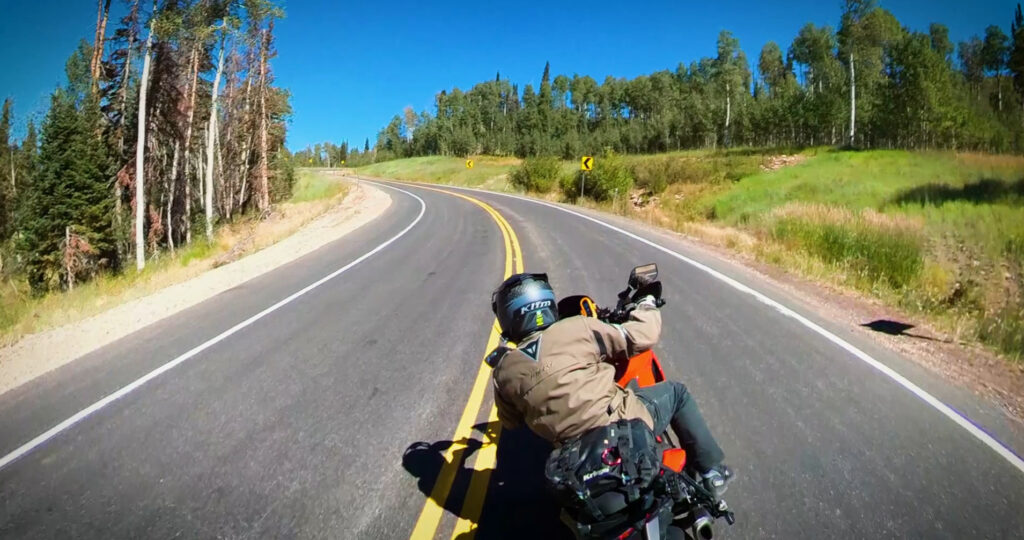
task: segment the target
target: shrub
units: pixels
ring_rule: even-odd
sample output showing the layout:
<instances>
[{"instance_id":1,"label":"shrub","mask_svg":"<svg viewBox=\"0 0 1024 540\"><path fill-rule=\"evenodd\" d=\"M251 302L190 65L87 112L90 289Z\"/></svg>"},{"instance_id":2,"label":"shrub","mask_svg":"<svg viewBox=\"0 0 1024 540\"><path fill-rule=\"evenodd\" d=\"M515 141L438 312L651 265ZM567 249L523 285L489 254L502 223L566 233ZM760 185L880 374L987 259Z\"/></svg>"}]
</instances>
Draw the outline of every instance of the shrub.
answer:
<instances>
[{"instance_id":1,"label":"shrub","mask_svg":"<svg viewBox=\"0 0 1024 540\"><path fill-rule=\"evenodd\" d=\"M626 196L633 185L633 178L632 173L621 157L610 150L603 155L597 158L593 170L587 173L584 182L584 195L598 201L603 201L611 199L617 194ZM575 175L561 179L560 186L566 198L573 200L578 197L579 193L582 171L578 171Z\"/></svg>"},{"instance_id":2,"label":"shrub","mask_svg":"<svg viewBox=\"0 0 1024 540\"><path fill-rule=\"evenodd\" d=\"M669 175L669 160L665 159L641 159L634 164L632 170L635 181L637 186L648 190L656 194L661 193L665 190L672 181Z\"/></svg>"},{"instance_id":3,"label":"shrub","mask_svg":"<svg viewBox=\"0 0 1024 540\"><path fill-rule=\"evenodd\" d=\"M669 186L677 183L690 184L719 184L727 182L734 182L759 171L760 156L712 156L699 159L689 156L671 156L645 156L632 159L632 173L637 186L655 193L661 193Z\"/></svg>"},{"instance_id":4,"label":"shrub","mask_svg":"<svg viewBox=\"0 0 1024 540\"><path fill-rule=\"evenodd\" d=\"M519 167L512 172L510 179L513 185L531 192L549 192L558 182L561 172L561 163L556 157L527 157Z\"/></svg>"}]
</instances>

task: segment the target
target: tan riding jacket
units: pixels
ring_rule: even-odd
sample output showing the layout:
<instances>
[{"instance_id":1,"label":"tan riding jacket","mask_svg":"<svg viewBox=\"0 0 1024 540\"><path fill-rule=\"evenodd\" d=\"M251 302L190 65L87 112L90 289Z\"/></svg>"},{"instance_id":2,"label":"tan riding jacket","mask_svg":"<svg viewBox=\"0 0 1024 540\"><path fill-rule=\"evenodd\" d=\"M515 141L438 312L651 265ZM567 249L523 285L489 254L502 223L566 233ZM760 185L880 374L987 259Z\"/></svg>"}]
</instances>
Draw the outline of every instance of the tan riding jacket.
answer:
<instances>
[{"instance_id":1,"label":"tan riding jacket","mask_svg":"<svg viewBox=\"0 0 1024 540\"><path fill-rule=\"evenodd\" d=\"M661 326L661 314L655 307L641 306L633 311L629 321L619 326L610 325L593 318L576 316L561 320L507 352L496 363L493 373L494 394L499 419L504 427L510 429L525 424L538 435L556 444L621 419L641 418L653 429L652 416L632 390L620 388L614 381L615 369L612 363L625 362L630 356L649 349L659 340Z\"/></svg>"}]
</instances>

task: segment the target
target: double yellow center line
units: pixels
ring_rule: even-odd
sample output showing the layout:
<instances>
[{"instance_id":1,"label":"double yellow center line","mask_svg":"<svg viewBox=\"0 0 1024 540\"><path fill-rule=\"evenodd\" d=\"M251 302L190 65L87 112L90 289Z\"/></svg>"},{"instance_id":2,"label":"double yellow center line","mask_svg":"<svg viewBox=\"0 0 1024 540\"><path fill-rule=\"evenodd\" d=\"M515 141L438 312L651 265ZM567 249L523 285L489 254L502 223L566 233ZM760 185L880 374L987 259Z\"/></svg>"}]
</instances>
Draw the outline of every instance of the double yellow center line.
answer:
<instances>
[{"instance_id":1,"label":"double yellow center line","mask_svg":"<svg viewBox=\"0 0 1024 540\"><path fill-rule=\"evenodd\" d=\"M483 402L490 377L490 369L482 359L470 395L452 438L453 444L444 452L444 464L418 518L411 535L413 540L433 540L444 512L443 507L461 465L455 453L466 449L471 437L473 427ZM451 538L472 536L481 513L491 472L496 464L497 445L500 432L500 427L489 440L485 440L476 455L473 474L463 503L462 511L454 528ZM417 187L461 198L478 206L490 215L502 233L505 251L504 279L524 271L523 259L520 244L514 231L504 217L488 204L475 198L458 193L417 185ZM500 337L497 321L493 321L484 355L498 346ZM492 404L488 419L488 424L497 425L497 412Z\"/></svg>"}]
</instances>

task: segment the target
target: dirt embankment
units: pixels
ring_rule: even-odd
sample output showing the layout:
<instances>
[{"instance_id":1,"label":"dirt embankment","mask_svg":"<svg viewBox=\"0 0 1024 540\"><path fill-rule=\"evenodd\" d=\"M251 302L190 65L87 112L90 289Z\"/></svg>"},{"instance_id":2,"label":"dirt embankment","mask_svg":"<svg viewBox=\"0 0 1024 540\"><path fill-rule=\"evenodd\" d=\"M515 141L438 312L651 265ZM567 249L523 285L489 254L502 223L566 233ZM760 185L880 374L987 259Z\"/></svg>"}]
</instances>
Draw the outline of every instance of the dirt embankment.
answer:
<instances>
[{"instance_id":1,"label":"dirt embankment","mask_svg":"<svg viewBox=\"0 0 1024 540\"><path fill-rule=\"evenodd\" d=\"M391 205L391 198L380 189L356 182L342 202L285 239L243 258L224 264L186 281L172 285L147 296L130 301L81 321L27 336L13 345L0 350L0 394L168 316L172 315L311 252L341 237L381 215Z\"/></svg>"}]
</instances>

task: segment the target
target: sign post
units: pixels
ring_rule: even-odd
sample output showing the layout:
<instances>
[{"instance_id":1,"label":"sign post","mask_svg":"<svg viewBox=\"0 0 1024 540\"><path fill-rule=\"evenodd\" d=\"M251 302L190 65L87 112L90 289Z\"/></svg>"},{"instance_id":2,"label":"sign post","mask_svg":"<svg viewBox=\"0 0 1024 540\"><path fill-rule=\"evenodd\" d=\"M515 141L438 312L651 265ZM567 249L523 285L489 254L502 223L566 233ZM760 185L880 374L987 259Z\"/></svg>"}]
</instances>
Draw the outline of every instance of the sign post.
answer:
<instances>
[{"instance_id":1,"label":"sign post","mask_svg":"<svg viewBox=\"0 0 1024 540\"><path fill-rule=\"evenodd\" d=\"M580 165L581 175L580 198L582 198L584 194L584 189L585 183L586 173L592 170L594 160L592 156L582 156Z\"/></svg>"}]
</instances>

